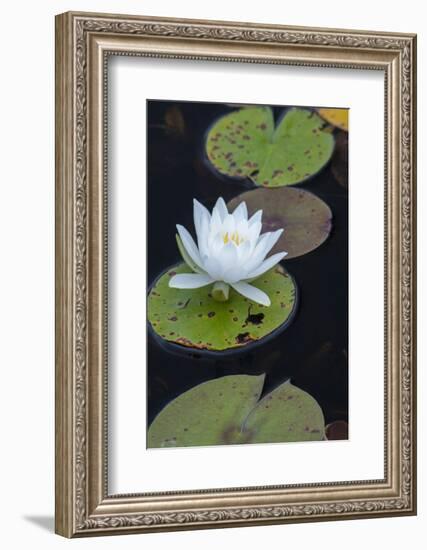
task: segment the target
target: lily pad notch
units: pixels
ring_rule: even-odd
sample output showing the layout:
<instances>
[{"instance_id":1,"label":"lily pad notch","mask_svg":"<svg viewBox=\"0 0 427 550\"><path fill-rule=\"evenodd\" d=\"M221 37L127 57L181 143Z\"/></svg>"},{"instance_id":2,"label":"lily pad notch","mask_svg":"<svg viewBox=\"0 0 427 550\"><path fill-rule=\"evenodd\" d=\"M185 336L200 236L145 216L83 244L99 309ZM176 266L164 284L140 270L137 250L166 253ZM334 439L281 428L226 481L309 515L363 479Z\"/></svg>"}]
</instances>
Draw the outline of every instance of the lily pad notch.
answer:
<instances>
[{"instance_id":1,"label":"lily pad notch","mask_svg":"<svg viewBox=\"0 0 427 550\"><path fill-rule=\"evenodd\" d=\"M190 273L190 269L184 262L171 267L160 275L148 290L147 311L149 332L159 344L171 351L192 355L199 354L217 356L233 355L263 344L286 329L292 321L297 309L297 288L293 277L279 264L256 280L260 290L268 291L272 297L272 304L268 307L254 303L231 289L228 301L222 302L215 300L212 295L212 287L185 290L170 288L168 284L170 277L180 273Z\"/></svg>"},{"instance_id":2,"label":"lily pad notch","mask_svg":"<svg viewBox=\"0 0 427 550\"><path fill-rule=\"evenodd\" d=\"M316 400L306 392L286 381L261 399L265 374L257 376L245 375L230 375L202 383L185 392L165 406L153 421L148 430L147 448L181 447L236 444L323 441L325 434L325 422L322 410Z\"/></svg>"},{"instance_id":3,"label":"lily pad notch","mask_svg":"<svg viewBox=\"0 0 427 550\"><path fill-rule=\"evenodd\" d=\"M271 106L254 106L234 111L218 119L208 131L206 142L206 152L208 160L215 169L222 174L233 178L248 179L258 186L270 188L299 184L317 174L329 161L334 149L334 135L325 129L326 123L314 110L294 107L286 110L276 127Z\"/></svg>"}]
</instances>

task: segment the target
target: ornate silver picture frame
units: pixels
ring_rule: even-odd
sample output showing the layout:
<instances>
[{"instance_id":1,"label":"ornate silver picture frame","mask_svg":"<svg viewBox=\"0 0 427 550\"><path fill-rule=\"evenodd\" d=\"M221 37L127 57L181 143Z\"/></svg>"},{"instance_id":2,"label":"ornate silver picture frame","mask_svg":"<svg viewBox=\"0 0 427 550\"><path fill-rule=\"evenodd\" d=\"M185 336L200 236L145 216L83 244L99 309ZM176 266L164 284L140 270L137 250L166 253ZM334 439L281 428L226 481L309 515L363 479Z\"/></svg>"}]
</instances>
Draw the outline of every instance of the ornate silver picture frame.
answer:
<instances>
[{"instance_id":1,"label":"ornate silver picture frame","mask_svg":"<svg viewBox=\"0 0 427 550\"><path fill-rule=\"evenodd\" d=\"M416 36L409 34L308 28L228 22L186 20L69 12L56 17L56 512L56 533L66 537L313 521L407 515L416 514L416 406L415 399L416 323L416 224L415 212L416 142ZM106 243L107 61L110 56L133 56L253 64L289 65L371 70L384 72L385 254L384 276L385 284L385 366L384 479L254 487L117 495L108 493L108 437L106 289L107 250Z\"/></svg>"}]
</instances>

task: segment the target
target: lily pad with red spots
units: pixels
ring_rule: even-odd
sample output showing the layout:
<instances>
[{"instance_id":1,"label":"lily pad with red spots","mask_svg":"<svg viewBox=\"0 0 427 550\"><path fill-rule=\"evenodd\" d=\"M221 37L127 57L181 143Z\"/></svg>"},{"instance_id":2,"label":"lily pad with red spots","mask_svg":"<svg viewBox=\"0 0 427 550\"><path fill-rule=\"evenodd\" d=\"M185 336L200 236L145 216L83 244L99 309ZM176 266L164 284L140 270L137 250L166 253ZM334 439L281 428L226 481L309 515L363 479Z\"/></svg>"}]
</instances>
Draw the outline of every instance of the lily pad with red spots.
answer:
<instances>
[{"instance_id":1,"label":"lily pad with red spots","mask_svg":"<svg viewBox=\"0 0 427 550\"><path fill-rule=\"evenodd\" d=\"M232 112L219 119L208 132L206 143L207 157L216 170L225 175L237 178L248 179L258 186L273 188L297 184L306 180L321 170L329 160L334 148L334 138L330 131L324 131L325 122L315 111L301 108L292 108L286 111L276 126L275 125L272 108L265 106L260 107L250 107Z\"/></svg>"},{"instance_id":2,"label":"lily pad with red spots","mask_svg":"<svg viewBox=\"0 0 427 550\"><path fill-rule=\"evenodd\" d=\"M178 289L169 287L170 277L177 273L190 273L191 269L183 263L168 270L160 276L149 291L148 300L148 318L151 328L160 341L170 344L181 350L216 353L242 350L259 343L286 328L292 320L296 307L296 286L292 277L279 265L267 272L251 283L268 294L272 304L268 307L254 303L231 289L228 302L217 302L211 295L212 285L196 289Z\"/></svg>"},{"instance_id":3,"label":"lily pad with red spots","mask_svg":"<svg viewBox=\"0 0 427 550\"><path fill-rule=\"evenodd\" d=\"M272 253L283 251L289 252L285 260L303 255L317 248L328 238L332 227L332 211L326 203L310 192L290 187L273 190L259 189L248 191L234 198L227 204L230 212L245 200L250 216L256 211L262 209L263 232L273 231L279 228L284 228L283 233L273 249Z\"/></svg>"},{"instance_id":4,"label":"lily pad with red spots","mask_svg":"<svg viewBox=\"0 0 427 550\"><path fill-rule=\"evenodd\" d=\"M264 383L265 376L231 375L212 380L198 385L179 396L167 405L155 418L148 430L148 448L200 446L236 444L311 441L319 441L324 438L325 426L322 410L314 398L288 381L284 383L260 399Z\"/></svg>"}]
</instances>

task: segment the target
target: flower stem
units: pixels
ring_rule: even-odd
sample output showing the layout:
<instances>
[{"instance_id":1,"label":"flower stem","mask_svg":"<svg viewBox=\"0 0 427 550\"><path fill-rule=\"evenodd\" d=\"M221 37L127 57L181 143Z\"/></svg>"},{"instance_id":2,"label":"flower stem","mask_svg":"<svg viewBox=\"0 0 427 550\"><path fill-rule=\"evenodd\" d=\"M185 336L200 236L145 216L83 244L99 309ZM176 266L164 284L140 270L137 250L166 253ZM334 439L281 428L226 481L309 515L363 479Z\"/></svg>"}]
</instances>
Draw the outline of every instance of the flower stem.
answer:
<instances>
[{"instance_id":1,"label":"flower stem","mask_svg":"<svg viewBox=\"0 0 427 550\"><path fill-rule=\"evenodd\" d=\"M215 282L213 286L212 292L212 296L216 301L223 302L228 301L229 297L229 285L223 282Z\"/></svg>"}]
</instances>

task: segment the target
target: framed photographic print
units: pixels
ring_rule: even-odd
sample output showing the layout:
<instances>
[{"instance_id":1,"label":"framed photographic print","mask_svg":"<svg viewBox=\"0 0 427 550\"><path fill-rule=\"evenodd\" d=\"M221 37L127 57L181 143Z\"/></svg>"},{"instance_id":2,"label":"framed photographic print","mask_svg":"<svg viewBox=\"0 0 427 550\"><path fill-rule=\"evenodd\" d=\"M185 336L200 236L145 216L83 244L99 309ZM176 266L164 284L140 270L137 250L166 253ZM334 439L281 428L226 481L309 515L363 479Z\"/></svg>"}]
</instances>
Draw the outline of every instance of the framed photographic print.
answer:
<instances>
[{"instance_id":1,"label":"framed photographic print","mask_svg":"<svg viewBox=\"0 0 427 550\"><path fill-rule=\"evenodd\" d=\"M56 18L56 532L66 537L415 514L416 509L415 430L415 114L416 39L414 35L66 12Z\"/></svg>"}]
</instances>

